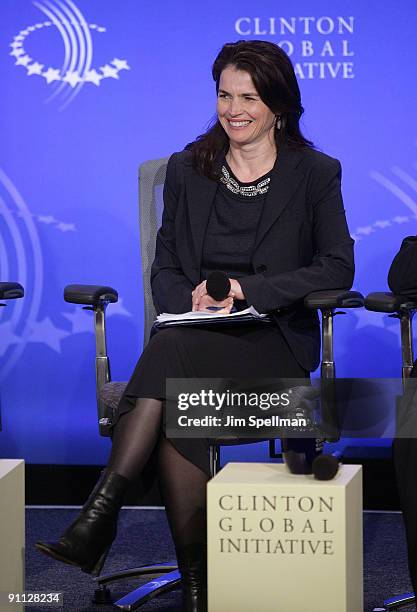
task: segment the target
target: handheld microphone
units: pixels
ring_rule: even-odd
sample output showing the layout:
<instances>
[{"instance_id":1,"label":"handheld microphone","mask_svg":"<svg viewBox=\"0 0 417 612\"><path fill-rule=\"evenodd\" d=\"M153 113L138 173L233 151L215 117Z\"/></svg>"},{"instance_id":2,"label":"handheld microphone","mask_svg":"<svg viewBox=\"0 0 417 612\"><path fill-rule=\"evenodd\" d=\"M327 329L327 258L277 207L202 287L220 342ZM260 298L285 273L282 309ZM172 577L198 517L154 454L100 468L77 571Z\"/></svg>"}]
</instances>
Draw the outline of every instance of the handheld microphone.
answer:
<instances>
[{"instance_id":1,"label":"handheld microphone","mask_svg":"<svg viewBox=\"0 0 417 612\"><path fill-rule=\"evenodd\" d=\"M222 301L227 298L231 288L231 284L229 279L227 275L223 272L217 270L210 273L208 276L206 283L206 288L208 295L217 301Z\"/></svg>"},{"instance_id":2,"label":"handheld microphone","mask_svg":"<svg viewBox=\"0 0 417 612\"><path fill-rule=\"evenodd\" d=\"M332 454L323 454L319 455L313 460L312 467L312 471L316 479L325 481L333 479L336 475L338 471L340 464L339 459L341 455L341 452L337 451Z\"/></svg>"}]
</instances>

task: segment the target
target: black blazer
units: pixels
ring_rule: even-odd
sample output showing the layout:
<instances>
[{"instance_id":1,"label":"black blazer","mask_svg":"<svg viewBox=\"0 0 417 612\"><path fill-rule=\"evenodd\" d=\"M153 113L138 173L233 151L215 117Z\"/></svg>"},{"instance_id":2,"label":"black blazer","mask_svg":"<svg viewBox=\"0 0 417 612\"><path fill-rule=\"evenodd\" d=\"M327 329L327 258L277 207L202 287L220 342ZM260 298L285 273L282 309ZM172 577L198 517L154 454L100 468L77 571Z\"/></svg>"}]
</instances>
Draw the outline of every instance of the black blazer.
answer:
<instances>
[{"instance_id":1,"label":"black blazer","mask_svg":"<svg viewBox=\"0 0 417 612\"><path fill-rule=\"evenodd\" d=\"M417 236L409 236L403 240L400 250L395 257L391 265L388 276L388 283L391 290L395 293L405 295L410 297L417 298Z\"/></svg>"},{"instance_id":2,"label":"black blazer","mask_svg":"<svg viewBox=\"0 0 417 612\"><path fill-rule=\"evenodd\" d=\"M270 312L290 346L296 358L305 369L311 371L318 366L320 355L320 334L317 314L304 308L302 299L312 291L351 287L354 273L353 242L348 232L340 189L341 169L339 161L312 149L293 150L285 146L280 148L258 227L252 258L253 275L238 278L248 303L253 305L259 312ZM164 209L161 227L157 237L155 260L152 267L151 280L154 302L158 312L182 313L192 309L191 292L199 282L204 238L218 183L198 174L192 167L191 152L186 150L172 155L168 163L164 192Z\"/></svg>"}]
</instances>

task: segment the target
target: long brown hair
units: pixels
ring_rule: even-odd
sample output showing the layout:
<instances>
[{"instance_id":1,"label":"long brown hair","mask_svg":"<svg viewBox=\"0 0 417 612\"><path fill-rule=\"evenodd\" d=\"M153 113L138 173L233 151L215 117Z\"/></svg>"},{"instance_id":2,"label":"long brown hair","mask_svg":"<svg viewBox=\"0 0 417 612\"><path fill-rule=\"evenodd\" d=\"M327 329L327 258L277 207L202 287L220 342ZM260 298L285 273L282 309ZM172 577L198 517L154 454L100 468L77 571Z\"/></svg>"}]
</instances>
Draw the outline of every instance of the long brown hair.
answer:
<instances>
[{"instance_id":1,"label":"long brown hair","mask_svg":"<svg viewBox=\"0 0 417 612\"><path fill-rule=\"evenodd\" d=\"M233 43L227 43L223 46L212 67L212 75L218 92L221 73L228 66L233 66L237 69L248 72L260 97L273 113L281 116L281 128L276 131L277 146L284 143L296 148L305 147L313 147L313 143L305 138L300 131L299 121L304 111L301 102L300 91L291 61L285 52L277 45L271 42L255 40L248 41L244 40ZM187 147L192 150L194 167L201 174L214 179L218 177L218 164L227 151L228 147L228 138L217 117L208 130Z\"/></svg>"}]
</instances>

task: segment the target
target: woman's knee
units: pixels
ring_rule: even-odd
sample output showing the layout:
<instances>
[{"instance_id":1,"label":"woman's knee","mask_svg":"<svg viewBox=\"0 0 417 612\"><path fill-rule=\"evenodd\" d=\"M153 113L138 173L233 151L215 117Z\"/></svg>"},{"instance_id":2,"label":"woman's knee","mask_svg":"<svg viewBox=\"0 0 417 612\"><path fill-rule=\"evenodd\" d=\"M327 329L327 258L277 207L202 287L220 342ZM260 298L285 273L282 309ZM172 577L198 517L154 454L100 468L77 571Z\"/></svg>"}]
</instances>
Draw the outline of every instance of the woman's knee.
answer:
<instances>
[{"instance_id":1,"label":"woman's knee","mask_svg":"<svg viewBox=\"0 0 417 612\"><path fill-rule=\"evenodd\" d=\"M170 327L159 331L150 339L149 346L163 349L173 345L177 346L184 342L185 335L185 331L189 332L191 330L178 327Z\"/></svg>"}]
</instances>

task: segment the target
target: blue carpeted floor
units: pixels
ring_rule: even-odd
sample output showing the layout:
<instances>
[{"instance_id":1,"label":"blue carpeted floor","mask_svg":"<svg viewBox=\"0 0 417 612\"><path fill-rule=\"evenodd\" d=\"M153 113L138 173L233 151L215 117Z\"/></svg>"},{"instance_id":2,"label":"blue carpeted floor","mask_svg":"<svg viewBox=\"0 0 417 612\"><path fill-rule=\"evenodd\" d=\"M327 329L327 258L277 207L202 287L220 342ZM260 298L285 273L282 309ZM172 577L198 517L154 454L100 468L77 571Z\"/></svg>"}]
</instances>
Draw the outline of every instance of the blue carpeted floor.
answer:
<instances>
[{"instance_id":1,"label":"blue carpeted floor","mask_svg":"<svg viewBox=\"0 0 417 612\"><path fill-rule=\"evenodd\" d=\"M116 609L111 606L91 604L91 599L94 589L91 577L75 568L52 560L36 551L33 544L37 539L45 540L56 538L76 515L78 510L29 508L26 515L27 529L26 552L26 591L60 591L64 593L64 610L79 612L105 612ZM364 513L364 560L365 612L370 612L376 607L382 605L383 598L411 590L407 569L404 534L401 515L394 513ZM119 523L119 532L104 569L106 573L120 569L160 561L171 561L175 559L174 551L164 510L128 509L122 511ZM161 610L180 612L181 608L180 591L175 591L147 603L140 609L144 612ZM131 579L112 587L112 595L119 596L138 586L138 581ZM25 607L34 612L53 609L52 607ZM272 612L292 612L278 609ZM412 606L403 611L416 610Z\"/></svg>"}]
</instances>

